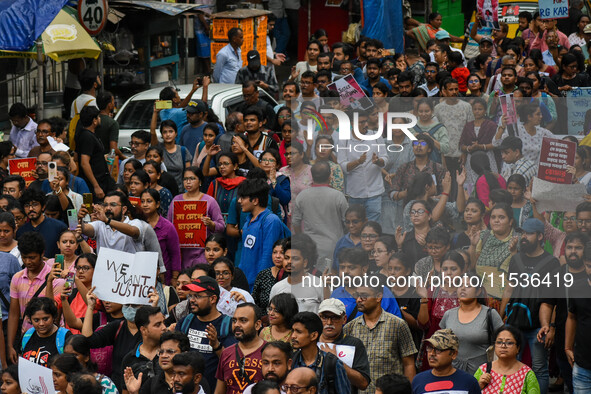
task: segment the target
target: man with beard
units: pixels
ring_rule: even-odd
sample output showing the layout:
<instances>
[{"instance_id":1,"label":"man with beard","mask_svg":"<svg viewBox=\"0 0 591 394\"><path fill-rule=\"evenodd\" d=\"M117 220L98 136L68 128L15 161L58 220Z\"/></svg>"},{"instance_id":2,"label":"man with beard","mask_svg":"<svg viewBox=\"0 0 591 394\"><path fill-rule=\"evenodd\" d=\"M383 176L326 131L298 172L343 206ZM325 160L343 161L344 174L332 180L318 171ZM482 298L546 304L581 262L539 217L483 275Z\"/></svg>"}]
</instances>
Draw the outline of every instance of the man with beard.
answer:
<instances>
[{"instance_id":1,"label":"man with beard","mask_svg":"<svg viewBox=\"0 0 591 394\"><path fill-rule=\"evenodd\" d=\"M383 294L382 283L371 287L369 283L364 283L356 289L355 296L358 310L363 314L349 322L344 328L344 333L348 336L352 336L359 339L365 345L369 361L371 382L366 391L370 393L375 392L375 383L379 377L391 373L404 374L411 382L416 374L415 363L415 357L417 352L410 329L404 320L385 311L381 306Z\"/></svg>"},{"instance_id":2,"label":"man with beard","mask_svg":"<svg viewBox=\"0 0 591 394\"><path fill-rule=\"evenodd\" d=\"M578 230L579 230L589 236L591 236L591 202L584 202L577 205L576 210L576 222Z\"/></svg>"},{"instance_id":3,"label":"man with beard","mask_svg":"<svg viewBox=\"0 0 591 394\"><path fill-rule=\"evenodd\" d=\"M322 322L318 316L311 312L299 312L293 318L293 332L291 338L292 346L296 351L293 356L292 371L299 367L307 367L313 370L318 378L319 384L318 394L328 394L329 392L342 393L350 393L351 389L351 384L346 373L343 363L334 354L323 351L318 348L318 343L323 327Z\"/></svg>"},{"instance_id":4,"label":"man with beard","mask_svg":"<svg viewBox=\"0 0 591 394\"><path fill-rule=\"evenodd\" d=\"M258 306L252 303L242 303L237 306L232 320L233 334L238 343L230 346L223 350L216 373L217 383L215 394L241 394L249 384L255 383L263 379L263 375L261 370L262 348L266 342L257 335L262 326L262 311Z\"/></svg>"},{"instance_id":5,"label":"man with beard","mask_svg":"<svg viewBox=\"0 0 591 394\"><path fill-rule=\"evenodd\" d=\"M91 217L93 221L87 224L82 221L80 225L83 234L95 240L97 244L97 254L102 247L124 251L130 253L136 253L137 249L136 241L141 239L142 234L140 223L136 220L131 220L127 217L127 213L130 206L129 200L125 194L119 191L113 191L108 193L101 205L95 204L93 210ZM82 206L78 213L79 220L83 218L89 213L86 207Z\"/></svg>"},{"instance_id":6,"label":"man with beard","mask_svg":"<svg viewBox=\"0 0 591 394\"><path fill-rule=\"evenodd\" d=\"M215 387L216 383L215 375L219 360L223 350L236 342L230 331L233 318L221 314L217 309L217 305L220 295L220 288L215 280L207 276L202 276L193 280L191 284L183 286L181 290L188 291L187 297L191 313L179 321L176 326L176 330L185 333L190 339L191 349L201 354L205 361L205 375L210 387Z\"/></svg>"},{"instance_id":7,"label":"man with beard","mask_svg":"<svg viewBox=\"0 0 591 394\"><path fill-rule=\"evenodd\" d=\"M35 172L37 179L29 184L28 188L37 190L42 191L42 185L44 181L48 179L48 165L51 160L52 162L52 155L48 152L42 152L38 154L36 163L35 164Z\"/></svg>"},{"instance_id":8,"label":"man with beard","mask_svg":"<svg viewBox=\"0 0 591 394\"><path fill-rule=\"evenodd\" d=\"M381 63L379 59L375 58L372 58L367 61L366 70L367 74L367 78L359 84L364 90L369 97L373 97L373 87L379 82L383 83L391 90L391 86L386 78L381 77L380 73ZM412 87L412 73L411 76L410 84Z\"/></svg>"},{"instance_id":9,"label":"man with beard","mask_svg":"<svg viewBox=\"0 0 591 394\"><path fill-rule=\"evenodd\" d=\"M205 394L205 392L200 385L203 375L206 370L205 366L205 362L203 358L199 353L193 352L185 352L174 356L172 360L173 368L173 375L174 393L190 394Z\"/></svg>"},{"instance_id":10,"label":"man with beard","mask_svg":"<svg viewBox=\"0 0 591 394\"><path fill-rule=\"evenodd\" d=\"M247 81L253 81L260 87L268 92L273 96L276 97L278 93L278 83L272 65L262 66L260 56L257 50L250 50L247 55L247 66L240 69L237 74L235 84L242 84Z\"/></svg>"},{"instance_id":11,"label":"man with beard","mask_svg":"<svg viewBox=\"0 0 591 394\"><path fill-rule=\"evenodd\" d=\"M243 112L244 126L247 134L249 151L257 158L266 150L271 148L278 150L278 145L268 133L262 131L262 129L264 118L263 114L259 108L253 106L248 108Z\"/></svg>"},{"instance_id":12,"label":"man with beard","mask_svg":"<svg viewBox=\"0 0 591 394\"><path fill-rule=\"evenodd\" d=\"M437 75L439 71L439 65L434 62L428 62L425 67L425 75L426 83L422 85L418 86L418 88L422 89L426 92L429 97L434 97L438 96L439 92L439 85L437 82Z\"/></svg>"},{"instance_id":13,"label":"man with beard","mask_svg":"<svg viewBox=\"0 0 591 394\"><path fill-rule=\"evenodd\" d=\"M41 234L46 242L46 246L44 256L47 258L53 258L59 251L57 244L60 234L68 227L61 221L47 217L44 213L46 202L46 195L40 191L32 189L26 189L19 201L24 210L28 221L22 226L18 230L16 234L17 240L23 234L27 232L36 232Z\"/></svg>"},{"instance_id":14,"label":"man with beard","mask_svg":"<svg viewBox=\"0 0 591 394\"><path fill-rule=\"evenodd\" d=\"M581 232L576 231L567 234L564 242L565 250L566 266L562 266L552 275L565 275L571 273L573 281L571 286L557 284L557 292L555 298L544 299L540 306L539 315L541 327L537 335L538 341L550 347L553 341L556 352L556 359L565 383L571 393L573 391L572 380L572 368L568 362L564 348L565 340L565 326L568 314L567 299L572 298L580 298L588 288L587 279L584 262L584 253L589 237Z\"/></svg>"},{"instance_id":15,"label":"man with beard","mask_svg":"<svg viewBox=\"0 0 591 394\"><path fill-rule=\"evenodd\" d=\"M585 246L583 257L584 265L587 278L584 282L588 286L584 288L583 293L579 290L576 294L570 295L568 301L568 315L565 330L565 351L568 362L573 369L572 378L573 389L575 393L587 393L591 391L591 344L589 332L591 332L591 303L589 303L588 295L591 291L591 257L591 246L588 242Z\"/></svg>"},{"instance_id":16,"label":"man with beard","mask_svg":"<svg viewBox=\"0 0 591 394\"><path fill-rule=\"evenodd\" d=\"M541 325L541 321L539 313L542 299L549 298L555 286L551 275L561 267L558 259L548 253L543 249L544 241L544 225L540 220L529 217L517 231L521 232L520 251L511 258L509 265L508 278L523 278L524 274L531 278L538 278L541 282L531 281L526 282L520 279L517 284L513 281L507 284L504 288L501 305L501 317L507 316L506 324L511 325L521 330L524 338L529 345L532 362L532 368L539 382L541 393L546 393L549 385L547 350L553 343L552 333L549 334L547 341L539 342L537 338Z\"/></svg>"},{"instance_id":17,"label":"man with beard","mask_svg":"<svg viewBox=\"0 0 591 394\"><path fill-rule=\"evenodd\" d=\"M289 343L281 341L274 341L263 344L261 355L261 370L264 380L275 382L280 386L284 383L291 367L292 359L292 349ZM245 389L243 394L251 394L254 384L252 384Z\"/></svg>"},{"instance_id":18,"label":"man with beard","mask_svg":"<svg viewBox=\"0 0 591 394\"><path fill-rule=\"evenodd\" d=\"M364 344L358 339L349 335L344 335L343 331L343 327L347 320L345 305L338 299L330 298L321 303L318 314L323 324L323 331L320 337L319 344L321 350L337 356L337 353L344 353L353 354L353 358L350 365L343 363L344 368L351 383L352 387L351 393L356 394L359 390L363 390L368 387L370 379L370 371L367 353Z\"/></svg>"}]
</instances>

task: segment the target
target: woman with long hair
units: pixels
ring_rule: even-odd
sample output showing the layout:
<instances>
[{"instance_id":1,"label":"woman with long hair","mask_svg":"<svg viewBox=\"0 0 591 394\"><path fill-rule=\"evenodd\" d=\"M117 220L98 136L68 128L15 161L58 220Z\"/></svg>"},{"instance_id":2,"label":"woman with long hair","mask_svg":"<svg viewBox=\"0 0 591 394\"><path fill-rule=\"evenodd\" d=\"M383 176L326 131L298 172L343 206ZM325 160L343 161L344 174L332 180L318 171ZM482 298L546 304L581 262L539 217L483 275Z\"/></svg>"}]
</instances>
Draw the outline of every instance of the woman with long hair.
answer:
<instances>
[{"instance_id":1,"label":"woman with long hair","mask_svg":"<svg viewBox=\"0 0 591 394\"><path fill-rule=\"evenodd\" d=\"M245 180L245 178L236 174L238 170L238 157L234 154L230 152L223 152L218 155L217 172L220 176L216 178L211 182L207 191L207 194L215 198L219 205L224 218L226 221L229 210L231 201L237 197L238 186Z\"/></svg>"},{"instance_id":2,"label":"woman with long hair","mask_svg":"<svg viewBox=\"0 0 591 394\"><path fill-rule=\"evenodd\" d=\"M459 302L457 294L457 288L453 286L453 278L462 275L466 268L464 259L461 254L455 251L448 251L442 260L440 275L449 277L452 280L442 281L442 285L433 288L429 287L417 287L416 292L421 297L420 302L420 310L417 319L419 325L425 332L424 339L429 339L433 333L441 328L440 323L446 311L459 306ZM428 369L427 354L424 347L422 347L417 358L417 362L422 362L420 369L424 371Z\"/></svg>"},{"instance_id":3,"label":"woman with long hair","mask_svg":"<svg viewBox=\"0 0 591 394\"><path fill-rule=\"evenodd\" d=\"M465 125L459 142L459 146L462 153L461 161L465 163L465 168L467 172L467 176L466 185L470 194L476 182L477 177L471 166L471 157L476 152L485 152L489 159L489 166L495 172L497 172L498 166L501 162L500 154L496 154L492 142L497 130L497 124L486 116L487 103L481 98L477 98L472 101L472 110L474 117L474 121L469 122Z\"/></svg>"},{"instance_id":4,"label":"woman with long hair","mask_svg":"<svg viewBox=\"0 0 591 394\"><path fill-rule=\"evenodd\" d=\"M382 237L378 238L374 244L374 248L371 250L370 255L372 256L374 265L370 267L372 274L381 274L385 277L388 277L388 263L391 257L396 251L396 245L394 237L387 235L383 235Z\"/></svg>"},{"instance_id":5,"label":"woman with long hair","mask_svg":"<svg viewBox=\"0 0 591 394\"><path fill-rule=\"evenodd\" d=\"M524 196L527 189L525 178L520 174L512 174L507 181L507 191L512 195L513 199L512 207L514 214L514 218L517 226L521 226L526 219L533 216L533 208L530 202Z\"/></svg>"},{"instance_id":6,"label":"woman with long hair","mask_svg":"<svg viewBox=\"0 0 591 394\"><path fill-rule=\"evenodd\" d=\"M471 242L471 236L478 232L478 233L488 228L484 222L484 218L486 214L486 207L482 201L477 198L472 197L467 200L465 209L463 213L463 219L466 226L466 230L455 234L452 239L452 249L456 249L470 246Z\"/></svg>"},{"instance_id":7,"label":"woman with long hair","mask_svg":"<svg viewBox=\"0 0 591 394\"><path fill-rule=\"evenodd\" d=\"M23 265L20 253L18 249L18 243L16 240L16 229L17 231L16 223L14 215L10 212L0 212L0 251L3 252L9 253L16 257L19 261L20 266L24 266Z\"/></svg>"},{"instance_id":8,"label":"woman with long hair","mask_svg":"<svg viewBox=\"0 0 591 394\"><path fill-rule=\"evenodd\" d=\"M576 55L572 53L567 53L563 55L558 74L555 75L552 79L562 94L563 97L566 97L566 92L575 87L587 87L589 84L589 80L587 75L580 67L579 61Z\"/></svg>"},{"instance_id":9,"label":"woman with long hair","mask_svg":"<svg viewBox=\"0 0 591 394\"><path fill-rule=\"evenodd\" d=\"M267 308L269 301L269 296L272 286L283 278L284 274L280 276L284 262L284 255L285 251L290 244L290 238L284 238L276 241L273 246L272 257L273 266L259 272L254 283L252 294L255 302L258 306L264 309Z\"/></svg>"},{"instance_id":10,"label":"woman with long hair","mask_svg":"<svg viewBox=\"0 0 591 394\"><path fill-rule=\"evenodd\" d=\"M98 372L98 366L91 359L91 348L88 340L89 339L82 335L73 335L66 340L64 348L64 354L72 354L77 358L80 363L89 373L93 374L103 389L103 394L118 394L118 390L112 380L107 376Z\"/></svg>"},{"instance_id":11,"label":"woman with long hair","mask_svg":"<svg viewBox=\"0 0 591 394\"><path fill-rule=\"evenodd\" d=\"M259 165L265 172L267 176L267 181L271 187L269 195L278 198L281 204L285 206L290 202L292 194L291 193L290 178L279 171L279 168L281 161L278 150L272 149L267 149L261 154L259 159L260 165Z\"/></svg>"},{"instance_id":12,"label":"woman with long hair","mask_svg":"<svg viewBox=\"0 0 591 394\"><path fill-rule=\"evenodd\" d=\"M489 196L491 191L497 189L506 189L506 182L502 176L491 171L489 156L484 151L479 151L472 154L470 160L470 165L476 176L475 186L473 191L472 196L480 199L486 206L490 206L490 200Z\"/></svg>"},{"instance_id":13,"label":"woman with long hair","mask_svg":"<svg viewBox=\"0 0 591 394\"><path fill-rule=\"evenodd\" d=\"M304 72L309 71L317 72L317 62L319 54L322 52L322 44L316 40L312 40L307 43L306 50L306 60L297 62L291 73L291 78L299 84L301 76Z\"/></svg>"},{"instance_id":14,"label":"woman with long hair","mask_svg":"<svg viewBox=\"0 0 591 394\"><path fill-rule=\"evenodd\" d=\"M216 147L212 153L212 148L220 131L218 125L214 123L208 123L204 126L203 133L203 140L197 144L193 160L192 165L200 168L205 176L205 180L201 188L203 192L207 191L210 184L215 177L219 175L219 170L214 163L220 159L216 156L219 151ZM208 167L207 170L203 167L208 163Z\"/></svg>"},{"instance_id":15,"label":"woman with long hair","mask_svg":"<svg viewBox=\"0 0 591 394\"><path fill-rule=\"evenodd\" d=\"M300 192L308 188L312 185L312 181L311 166L305 162L305 149L302 143L296 140L294 140L286 150L287 166L281 168L279 171L290 179L291 200L294 202Z\"/></svg>"},{"instance_id":16,"label":"woman with long hair","mask_svg":"<svg viewBox=\"0 0 591 394\"><path fill-rule=\"evenodd\" d=\"M573 183L578 183L584 185L587 189L587 194L591 188L591 172L585 168L585 164L589 157L589 155L586 149L579 146L576 151L575 158L574 166L567 166L567 171L573 175Z\"/></svg>"},{"instance_id":17,"label":"woman with long hair","mask_svg":"<svg viewBox=\"0 0 591 394\"><path fill-rule=\"evenodd\" d=\"M495 332L495 337L494 348L497 359L491 363L482 364L478 369L474 375L478 381L483 394L497 394L501 392L509 393L536 394L540 393L540 387L536 377L532 369L528 366L517 359L523 345L523 338L521 333L517 328L510 326L503 326Z\"/></svg>"},{"instance_id":18,"label":"woman with long hair","mask_svg":"<svg viewBox=\"0 0 591 394\"><path fill-rule=\"evenodd\" d=\"M283 118L279 117L285 117L289 116L289 121L283 121L279 127L279 131L282 138L279 144L279 151L281 159L281 165L282 167L287 165L287 161L286 150L290 145L293 137L292 133L291 116L291 110L287 107L283 107L279 110L282 111L283 109L283 114L280 116L278 112L278 120ZM287 111L289 111L289 115L287 115Z\"/></svg>"},{"instance_id":19,"label":"woman with long hair","mask_svg":"<svg viewBox=\"0 0 591 394\"><path fill-rule=\"evenodd\" d=\"M204 247L206 263L211 266L216 259L228 256L228 245L227 238L222 233L214 233L209 235L205 242L205 249ZM233 287L237 287L247 291L249 290L248 281L243 271L239 267L235 267L233 276L232 285Z\"/></svg>"},{"instance_id":20,"label":"woman with long hair","mask_svg":"<svg viewBox=\"0 0 591 394\"><path fill-rule=\"evenodd\" d=\"M18 364L12 364L2 370L1 379L2 383L0 389L3 394L21 394L22 392L19 383L18 368Z\"/></svg>"},{"instance_id":21,"label":"woman with long hair","mask_svg":"<svg viewBox=\"0 0 591 394\"><path fill-rule=\"evenodd\" d=\"M162 254L163 261L166 268L165 277L165 284L175 287L177 279L181 270L181 254L178 234L175 228L171 222L165 218L161 211L161 194L154 189L150 188L143 191L140 197L140 205L146 221L154 230L158 239Z\"/></svg>"},{"instance_id":22,"label":"woman with long hair","mask_svg":"<svg viewBox=\"0 0 591 394\"><path fill-rule=\"evenodd\" d=\"M161 203L160 207L163 216L167 216L168 212L168 208L173 198L171 191L164 187L159 184L162 174L161 165L153 160L145 161L143 168L148 175L150 180L149 188L156 190L159 194ZM143 193L145 190L141 192Z\"/></svg>"},{"instance_id":23,"label":"woman with long hair","mask_svg":"<svg viewBox=\"0 0 591 394\"><path fill-rule=\"evenodd\" d=\"M480 365L487 361L487 348L493 345L493 334L504 324L497 311L486 306L486 291L479 285L480 279L475 271L470 271L464 277L462 284L457 291L459 306L446 311L439 325L442 329L449 328L456 334L460 343L457 356L453 362L453 366L470 374L474 374Z\"/></svg>"},{"instance_id":24,"label":"woman with long hair","mask_svg":"<svg viewBox=\"0 0 591 394\"><path fill-rule=\"evenodd\" d=\"M332 148L328 146L335 146L334 140L328 136L318 136L315 142L315 155L316 159L313 163L320 161L325 161L329 164L331 171L329 182L330 187L336 190L343 192L344 190L344 176L342 168L336 161L336 156Z\"/></svg>"},{"instance_id":25,"label":"woman with long hair","mask_svg":"<svg viewBox=\"0 0 591 394\"><path fill-rule=\"evenodd\" d=\"M470 257L472 264L476 263L476 270L480 276L485 275L490 275L497 276L502 272L508 272L510 258L517 252L517 246L518 238L514 236L515 219L511 206L505 203L497 203L492 208L490 212L490 230L487 229L479 232L475 231L471 236L471 245L469 249ZM485 281L487 294L489 295L489 305L500 311L500 303L503 289L501 285L499 277L495 277L495 281ZM494 287L489 285L493 282Z\"/></svg>"},{"instance_id":26,"label":"woman with long hair","mask_svg":"<svg viewBox=\"0 0 591 394\"><path fill-rule=\"evenodd\" d=\"M232 282L234 279L235 267L232 261L226 257L218 257L211 265L211 273L215 278L220 288L220 294L219 301L216 308L222 313L229 316L233 316L237 305L243 302L253 303L254 299L249 292L243 289L233 286Z\"/></svg>"},{"instance_id":27,"label":"woman with long hair","mask_svg":"<svg viewBox=\"0 0 591 394\"><path fill-rule=\"evenodd\" d=\"M179 190L178 185L174 176L170 174L164 162L165 155L164 150L161 146L157 145L155 146L151 146L147 149L145 157L146 161L153 161L160 165L161 171L160 177L157 184L167 189L168 189L173 196L178 194Z\"/></svg>"},{"instance_id":28,"label":"woman with long hair","mask_svg":"<svg viewBox=\"0 0 591 394\"><path fill-rule=\"evenodd\" d=\"M432 208L430 204L424 200L415 200L410 207L410 215L413 226L412 230L408 232L403 231L401 226L397 227L395 236L398 248L410 257L413 261L417 261L427 256L426 250L426 238L427 234L431 228Z\"/></svg>"},{"instance_id":29,"label":"woman with long hair","mask_svg":"<svg viewBox=\"0 0 591 394\"><path fill-rule=\"evenodd\" d=\"M434 104L432 99L428 98L423 98L418 101L417 109L418 117L416 126L412 130L413 134L426 133L432 138L434 146L429 158L432 161L442 164L442 156L448 153L450 149L448 132L445 126L437 120L437 119L434 115Z\"/></svg>"},{"instance_id":30,"label":"woman with long hair","mask_svg":"<svg viewBox=\"0 0 591 394\"><path fill-rule=\"evenodd\" d=\"M123 184L118 185L129 195L131 195L131 185L130 187L131 180L131 176L137 171L143 169L143 165L138 159L131 158L125 162L123 172Z\"/></svg>"},{"instance_id":31,"label":"woman with long hair","mask_svg":"<svg viewBox=\"0 0 591 394\"><path fill-rule=\"evenodd\" d=\"M167 219L174 223L173 217L174 205L174 201L203 201L207 203L207 210L206 215L201 217L200 221L207 229L207 235L218 232L223 232L225 228L225 223L218 204L214 198L201 192L200 187L204 177L201 171L198 167L187 167L184 172L183 181L186 192L175 196L169 208ZM185 268L200 262L204 262L204 250L200 248L186 247L181 247L181 255L182 267Z\"/></svg>"}]
</instances>

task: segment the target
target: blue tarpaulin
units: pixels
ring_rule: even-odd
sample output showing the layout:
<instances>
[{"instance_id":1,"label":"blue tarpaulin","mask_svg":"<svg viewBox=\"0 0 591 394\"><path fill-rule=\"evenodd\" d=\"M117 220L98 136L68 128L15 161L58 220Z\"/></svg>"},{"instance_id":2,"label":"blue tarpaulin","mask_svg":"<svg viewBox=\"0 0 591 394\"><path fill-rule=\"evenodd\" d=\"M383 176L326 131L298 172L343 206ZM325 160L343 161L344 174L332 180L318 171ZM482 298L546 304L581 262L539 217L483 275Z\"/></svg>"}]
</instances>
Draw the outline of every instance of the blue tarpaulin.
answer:
<instances>
[{"instance_id":1,"label":"blue tarpaulin","mask_svg":"<svg viewBox=\"0 0 591 394\"><path fill-rule=\"evenodd\" d=\"M394 48L397 54L403 52L404 47L403 32L402 2L399 0L363 0L363 11L364 17L362 35L382 41L386 49Z\"/></svg>"},{"instance_id":2,"label":"blue tarpaulin","mask_svg":"<svg viewBox=\"0 0 591 394\"><path fill-rule=\"evenodd\" d=\"M52 22L68 0L0 0L0 50L21 51L25 51L29 49L33 46L36 39L41 35L48 25Z\"/></svg>"}]
</instances>

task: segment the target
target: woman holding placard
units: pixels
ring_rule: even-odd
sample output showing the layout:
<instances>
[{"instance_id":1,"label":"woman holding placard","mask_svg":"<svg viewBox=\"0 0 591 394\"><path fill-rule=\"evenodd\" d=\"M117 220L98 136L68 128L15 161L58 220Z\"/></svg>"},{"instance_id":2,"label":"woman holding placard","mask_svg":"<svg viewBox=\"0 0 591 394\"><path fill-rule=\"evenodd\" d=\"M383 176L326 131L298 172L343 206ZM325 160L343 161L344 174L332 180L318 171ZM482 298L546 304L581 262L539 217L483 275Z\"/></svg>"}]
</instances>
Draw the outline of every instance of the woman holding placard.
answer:
<instances>
[{"instance_id":1,"label":"woman holding placard","mask_svg":"<svg viewBox=\"0 0 591 394\"><path fill-rule=\"evenodd\" d=\"M207 234L219 232L223 232L225 228L224 220L219 206L216 200L212 197L200 191L200 187L204 177L201 171L198 167L191 166L186 168L183 174L183 185L186 191L185 193L175 196L169 208L168 215L168 220L174 223L174 201L203 201L207 203L207 208L206 215L200 218L201 223L207 227ZM185 268L205 261L203 248L194 247L181 247L181 255L182 267Z\"/></svg>"}]
</instances>

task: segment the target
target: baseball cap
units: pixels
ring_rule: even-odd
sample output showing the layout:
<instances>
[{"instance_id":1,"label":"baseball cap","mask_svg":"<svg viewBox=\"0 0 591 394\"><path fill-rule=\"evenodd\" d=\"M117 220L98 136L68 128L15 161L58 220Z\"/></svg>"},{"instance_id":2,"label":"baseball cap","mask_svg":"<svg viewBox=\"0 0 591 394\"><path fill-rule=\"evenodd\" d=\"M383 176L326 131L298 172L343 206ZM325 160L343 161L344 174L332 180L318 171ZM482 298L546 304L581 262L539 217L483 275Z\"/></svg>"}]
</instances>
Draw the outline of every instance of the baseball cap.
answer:
<instances>
[{"instance_id":1,"label":"baseball cap","mask_svg":"<svg viewBox=\"0 0 591 394\"><path fill-rule=\"evenodd\" d=\"M492 46L494 43L492 39L493 38L487 37L482 37L480 41L479 45L482 45L483 42L487 42L491 44Z\"/></svg>"},{"instance_id":2,"label":"baseball cap","mask_svg":"<svg viewBox=\"0 0 591 394\"><path fill-rule=\"evenodd\" d=\"M248 64L254 67L256 67L260 66L260 56L258 51L256 50L252 50L247 53L247 58Z\"/></svg>"},{"instance_id":3,"label":"baseball cap","mask_svg":"<svg viewBox=\"0 0 591 394\"><path fill-rule=\"evenodd\" d=\"M524 221L524 222L518 229L517 227L517 231L527 233L543 233L545 232L545 228L543 222L538 219L534 218L529 218Z\"/></svg>"},{"instance_id":4,"label":"baseball cap","mask_svg":"<svg viewBox=\"0 0 591 394\"><path fill-rule=\"evenodd\" d=\"M338 299L330 298L323 301L322 302L319 307L318 314L325 312L330 312L338 316L341 316L346 313L346 308L343 302Z\"/></svg>"},{"instance_id":5,"label":"baseball cap","mask_svg":"<svg viewBox=\"0 0 591 394\"><path fill-rule=\"evenodd\" d=\"M458 338L451 329L440 329L435 332L430 338L423 341L426 342L436 349L445 350L449 349L458 350L459 346L459 342Z\"/></svg>"},{"instance_id":6,"label":"baseball cap","mask_svg":"<svg viewBox=\"0 0 591 394\"><path fill-rule=\"evenodd\" d=\"M444 30L439 30L435 35L435 37L437 40L450 39L450 36L448 32Z\"/></svg>"},{"instance_id":7,"label":"baseball cap","mask_svg":"<svg viewBox=\"0 0 591 394\"><path fill-rule=\"evenodd\" d=\"M200 113L207 112L208 108L206 103L205 103L201 100L197 100L195 101L191 101L187 104L186 111L187 112L195 114L196 113Z\"/></svg>"},{"instance_id":8,"label":"baseball cap","mask_svg":"<svg viewBox=\"0 0 591 394\"><path fill-rule=\"evenodd\" d=\"M192 283L182 286L182 290L188 291L201 292L206 291L211 292L219 298L220 292L219 286L217 282L212 278L208 276L200 276L192 281Z\"/></svg>"}]
</instances>

